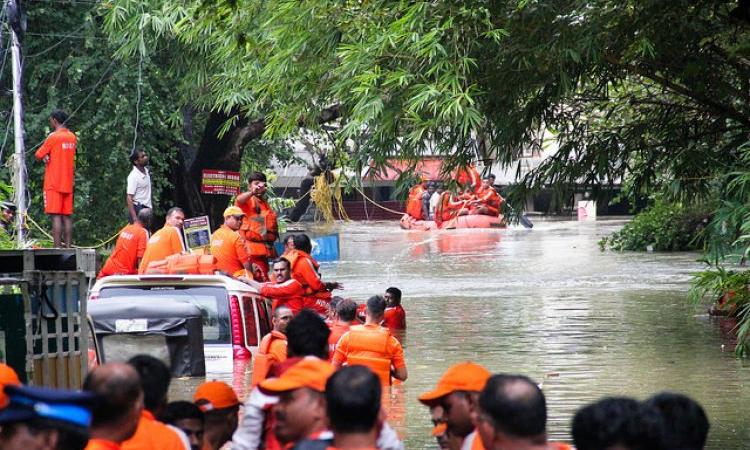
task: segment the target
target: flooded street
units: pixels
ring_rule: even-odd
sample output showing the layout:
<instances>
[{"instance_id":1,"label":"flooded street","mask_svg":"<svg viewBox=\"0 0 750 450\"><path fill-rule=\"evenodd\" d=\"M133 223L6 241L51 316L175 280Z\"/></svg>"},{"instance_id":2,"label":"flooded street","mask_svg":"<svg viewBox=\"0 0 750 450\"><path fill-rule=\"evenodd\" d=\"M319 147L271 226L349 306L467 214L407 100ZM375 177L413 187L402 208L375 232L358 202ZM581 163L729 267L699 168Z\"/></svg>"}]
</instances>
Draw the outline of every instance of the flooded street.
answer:
<instances>
[{"instance_id":1,"label":"flooded street","mask_svg":"<svg viewBox=\"0 0 750 450\"><path fill-rule=\"evenodd\" d=\"M570 419L578 407L607 395L627 395L642 399L662 389L684 392L701 402L711 421L708 449L748 448L750 433L744 411L750 397L748 364L735 359L717 323L686 302L689 274L701 267L695 253L647 254L600 252L596 241L622 226L622 222L538 222L533 230L516 227L505 230L460 230L435 233L401 231L395 222L383 223L351 223L340 226L342 261L322 265L323 279L341 281L346 289L340 294L362 301L392 285L403 289L408 329L403 341L410 375L406 384L394 388L390 403L390 418L410 449L433 448L428 411L415 398L433 386L442 372L453 363L469 359L486 365L492 372L521 372L542 383L549 409L548 432L553 439L569 440ZM175 397L185 393L178 380ZM235 386L242 385L242 376L234 380Z\"/></svg>"}]
</instances>

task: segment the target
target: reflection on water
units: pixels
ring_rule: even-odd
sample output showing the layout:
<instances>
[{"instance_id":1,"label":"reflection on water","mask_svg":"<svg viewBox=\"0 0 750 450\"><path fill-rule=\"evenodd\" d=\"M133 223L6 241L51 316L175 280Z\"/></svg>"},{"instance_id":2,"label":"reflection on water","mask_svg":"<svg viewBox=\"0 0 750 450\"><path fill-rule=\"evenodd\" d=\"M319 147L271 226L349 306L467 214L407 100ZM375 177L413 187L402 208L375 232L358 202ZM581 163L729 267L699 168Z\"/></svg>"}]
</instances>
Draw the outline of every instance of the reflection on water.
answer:
<instances>
[{"instance_id":1,"label":"reflection on water","mask_svg":"<svg viewBox=\"0 0 750 450\"><path fill-rule=\"evenodd\" d=\"M435 233L404 231L395 223L353 224L341 225L342 261L321 267L325 278L345 283L343 294L361 301L393 284L403 290L408 326L404 341L410 379L385 397L391 420L411 449L433 447L428 410L417 403L416 396L432 387L442 372L454 362L470 359L484 364L492 371L523 372L543 384L549 407L549 433L554 439L568 440L571 415L582 405L606 395L628 395L643 398L664 389L685 392L702 402L712 423L709 449L744 448L750 437L742 412L750 397L747 365L734 358L722 327L685 302L689 274L700 267L694 254L644 254L600 252L595 241L616 229L622 223L604 222L593 223L555 222L537 224L534 229L512 228L504 230L456 230ZM173 389L172 398L188 398L197 381L177 380ZM236 388L247 384L246 368L236 369L233 383Z\"/></svg>"}]
</instances>

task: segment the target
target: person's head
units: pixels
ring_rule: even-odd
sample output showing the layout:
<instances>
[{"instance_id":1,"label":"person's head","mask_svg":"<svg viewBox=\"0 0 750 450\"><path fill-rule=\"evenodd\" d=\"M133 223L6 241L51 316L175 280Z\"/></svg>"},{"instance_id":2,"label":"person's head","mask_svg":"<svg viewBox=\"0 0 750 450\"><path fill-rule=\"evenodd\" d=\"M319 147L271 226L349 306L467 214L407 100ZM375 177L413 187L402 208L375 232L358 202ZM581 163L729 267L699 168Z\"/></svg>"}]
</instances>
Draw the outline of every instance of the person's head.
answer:
<instances>
[{"instance_id":1,"label":"person's head","mask_svg":"<svg viewBox=\"0 0 750 450\"><path fill-rule=\"evenodd\" d=\"M546 441L546 424L547 414L545 397L540 388L529 378L521 375L497 374L489 378L479 398L479 406L476 419L478 432L486 449L490 450L503 449L513 450L526 448L538 445L543 445Z\"/></svg>"},{"instance_id":2,"label":"person's head","mask_svg":"<svg viewBox=\"0 0 750 450\"><path fill-rule=\"evenodd\" d=\"M336 312L338 319L342 322L346 322L350 323L354 321L356 317L357 308L357 304L352 299L344 298L337 304L336 308Z\"/></svg>"},{"instance_id":3,"label":"person's head","mask_svg":"<svg viewBox=\"0 0 750 450\"><path fill-rule=\"evenodd\" d=\"M185 217L184 212L180 207L172 207L167 211L166 220L166 224L178 228L182 228Z\"/></svg>"},{"instance_id":4,"label":"person's head","mask_svg":"<svg viewBox=\"0 0 750 450\"><path fill-rule=\"evenodd\" d=\"M442 450L447 450L450 448L448 444L447 426L443 419L444 412L442 406L438 405L434 405L429 408L431 420L433 427L431 434L435 437L438 447Z\"/></svg>"},{"instance_id":5,"label":"person's head","mask_svg":"<svg viewBox=\"0 0 750 450\"><path fill-rule=\"evenodd\" d=\"M496 180L496 176L494 174L490 173L487 177L490 183L490 185L494 185Z\"/></svg>"},{"instance_id":6,"label":"person's head","mask_svg":"<svg viewBox=\"0 0 750 450\"><path fill-rule=\"evenodd\" d=\"M482 187L484 188L488 188L492 186L492 181L491 181L489 176L482 178Z\"/></svg>"},{"instance_id":7,"label":"person's head","mask_svg":"<svg viewBox=\"0 0 750 450\"><path fill-rule=\"evenodd\" d=\"M272 268L276 282L277 283L283 283L287 281L291 278L291 273L290 262L285 257L280 257L273 261Z\"/></svg>"},{"instance_id":8,"label":"person's head","mask_svg":"<svg viewBox=\"0 0 750 450\"><path fill-rule=\"evenodd\" d=\"M341 368L328 379L325 392L327 412L331 428L335 435L344 434L371 434L374 445L382 421L381 412L381 384L379 378L368 368L364 366L354 365Z\"/></svg>"},{"instance_id":9,"label":"person's head","mask_svg":"<svg viewBox=\"0 0 750 450\"><path fill-rule=\"evenodd\" d=\"M67 122L69 117L67 113L60 109L56 109L51 113L49 118L51 127L54 129L65 126L66 122Z\"/></svg>"},{"instance_id":10,"label":"person's head","mask_svg":"<svg viewBox=\"0 0 750 450\"><path fill-rule=\"evenodd\" d=\"M290 321L286 329L287 341L287 352L289 357L315 356L322 359L328 359L328 338L330 334L330 330L323 320L314 312L308 309L303 309Z\"/></svg>"},{"instance_id":11,"label":"person's head","mask_svg":"<svg viewBox=\"0 0 750 450\"><path fill-rule=\"evenodd\" d=\"M294 248L309 254L312 253L312 245L309 237L305 234L298 234L293 236Z\"/></svg>"},{"instance_id":12,"label":"person's head","mask_svg":"<svg viewBox=\"0 0 750 450\"><path fill-rule=\"evenodd\" d=\"M443 375L438 382L435 389L421 395L418 400L428 407L441 406L443 411L443 419L447 425L447 431L451 434L462 438L470 434L474 427L472 420L472 414L477 405L479 393L484 387L491 374L486 368L471 362L466 362L452 365Z\"/></svg>"},{"instance_id":13,"label":"person's head","mask_svg":"<svg viewBox=\"0 0 750 450\"><path fill-rule=\"evenodd\" d=\"M167 404L162 413L158 418L162 422L173 426L184 432L187 437L192 450L201 450L203 446L204 431L205 423L204 414L196 404L186 401L175 401Z\"/></svg>"},{"instance_id":14,"label":"person's head","mask_svg":"<svg viewBox=\"0 0 750 450\"><path fill-rule=\"evenodd\" d=\"M15 385L6 385L4 389L10 400L9 404L0 411L0 448L4 450L83 450L89 438L88 428L91 423L91 403L93 396L87 392L82 392Z\"/></svg>"},{"instance_id":15,"label":"person's head","mask_svg":"<svg viewBox=\"0 0 750 450\"><path fill-rule=\"evenodd\" d=\"M343 297L337 296L332 296L331 300L328 304L328 307L327 318L331 320L335 320L337 317L337 313L336 308L339 303L343 300Z\"/></svg>"},{"instance_id":16,"label":"person's head","mask_svg":"<svg viewBox=\"0 0 750 450\"><path fill-rule=\"evenodd\" d=\"M90 392L96 396L92 412L91 428L93 437L104 439L119 443L129 439L135 432L140 418L143 405L143 393L139 376L135 369L130 365L122 363L108 363L96 368L86 376L82 390Z\"/></svg>"},{"instance_id":17,"label":"person's head","mask_svg":"<svg viewBox=\"0 0 750 450\"><path fill-rule=\"evenodd\" d=\"M388 287L385 292L384 297L386 301L386 307L393 307L401 305L401 300L402 294L401 290L395 287Z\"/></svg>"},{"instance_id":18,"label":"person's head","mask_svg":"<svg viewBox=\"0 0 750 450\"><path fill-rule=\"evenodd\" d=\"M152 209L148 208L143 208L138 211L136 220L146 229L150 228L152 221L153 216L152 213Z\"/></svg>"},{"instance_id":19,"label":"person's head","mask_svg":"<svg viewBox=\"0 0 750 450\"><path fill-rule=\"evenodd\" d=\"M17 374L13 368L6 364L0 362L0 410L8 405L9 400L7 396L4 392L4 387L7 385L20 385L21 383L19 378Z\"/></svg>"},{"instance_id":20,"label":"person's head","mask_svg":"<svg viewBox=\"0 0 750 450\"><path fill-rule=\"evenodd\" d=\"M203 411L205 420L205 436L212 448L219 448L231 439L232 435L237 428L238 423L239 401L233 389L226 383L219 381L209 381L200 385L194 395L194 403Z\"/></svg>"},{"instance_id":21,"label":"person's head","mask_svg":"<svg viewBox=\"0 0 750 450\"><path fill-rule=\"evenodd\" d=\"M288 369L280 377L268 379L260 383L260 389L268 394L278 395L279 400L274 409L275 419L274 432L279 441L285 444L299 441L314 432L324 429L326 425L326 412L325 389L327 380L334 372L333 366L327 362L318 358L311 357L303 359Z\"/></svg>"},{"instance_id":22,"label":"person's head","mask_svg":"<svg viewBox=\"0 0 750 450\"><path fill-rule=\"evenodd\" d=\"M382 296L376 295L369 298L366 303L367 307L366 312L368 322L379 323L382 319L386 306L386 301Z\"/></svg>"},{"instance_id":23,"label":"person's head","mask_svg":"<svg viewBox=\"0 0 750 450\"><path fill-rule=\"evenodd\" d=\"M294 317L294 315L290 308L283 306L278 306L273 313L272 319L273 329L280 332L285 333L286 330L290 322Z\"/></svg>"},{"instance_id":24,"label":"person's head","mask_svg":"<svg viewBox=\"0 0 750 450\"><path fill-rule=\"evenodd\" d=\"M2 201L0 204L0 220L1 220L7 223L11 222L14 219L17 209L16 205L12 202L8 201Z\"/></svg>"},{"instance_id":25,"label":"person's head","mask_svg":"<svg viewBox=\"0 0 750 450\"><path fill-rule=\"evenodd\" d=\"M231 206L226 208L223 213L224 223L227 227L236 232L240 228L244 214L240 208L236 206Z\"/></svg>"},{"instance_id":26,"label":"person's head","mask_svg":"<svg viewBox=\"0 0 750 450\"><path fill-rule=\"evenodd\" d=\"M599 400L580 409L576 413L572 422L572 435L575 446L578 450L599 450L606 449L612 446L625 444L624 428L630 419L639 410L639 402L632 398L620 397L611 397Z\"/></svg>"},{"instance_id":27,"label":"person's head","mask_svg":"<svg viewBox=\"0 0 750 450\"><path fill-rule=\"evenodd\" d=\"M141 387L144 395L144 407L154 415L158 415L167 403L167 395L171 379L171 373L168 367L161 360L149 355L141 354L133 357L128 360L128 364L134 367L140 378Z\"/></svg>"},{"instance_id":28,"label":"person's head","mask_svg":"<svg viewBox=\"0 0 750 450\"><path fill-rule=\"evenodd\" d=\"M294 249L295 248L294 243L294 235L290 234L288 236L287 234L283 241L284 245L284 252L286 252Z\"/></svg>"},{"instance_id":29,"label":"person's head","mask_svg":"<svg viewBox=\"0 0 750 450\"><path fill-rule=\"evenodd\" d=\"M134 149L131 153L129 157L131 164L139 168L143 168L143 167L147 166L149 159L147 153L142 149Z\"/></svg>"},{"instance_id":30,"label":"person's head","mask_svg":"<svg viewBox=\"0 0 750 450\"><path fill-rule=\"evenodd\" d=\"M260 196L264 195L266 191L266 187L267 179L265 175L261 172L256 171L251 174L248 178L249 192L254 195Z\"/></svg>"},{"instance_id":31,"label":"person's head","mask_svg":"<svg viewBox=\"0 0 750 450\"><path fill-rule=\"evenodd\" d=\"M431 194L435 192L437 187L435 182L428 182L427 187L428 192Z\"/></svg>"},{"instance_id":32,"label":"person's head","mask_svg":"<svg viewBox=\"0 0 750 450\"><path fill-rule=\"evenodd\" d=\"M662 392L646 400L644 405L654 407L660 414L664 422L664 443L667 448L687 450L699 450L704 448L710 426L708 419L701 405L689 397L678 393Z\"/></svg>"}]
</instances>

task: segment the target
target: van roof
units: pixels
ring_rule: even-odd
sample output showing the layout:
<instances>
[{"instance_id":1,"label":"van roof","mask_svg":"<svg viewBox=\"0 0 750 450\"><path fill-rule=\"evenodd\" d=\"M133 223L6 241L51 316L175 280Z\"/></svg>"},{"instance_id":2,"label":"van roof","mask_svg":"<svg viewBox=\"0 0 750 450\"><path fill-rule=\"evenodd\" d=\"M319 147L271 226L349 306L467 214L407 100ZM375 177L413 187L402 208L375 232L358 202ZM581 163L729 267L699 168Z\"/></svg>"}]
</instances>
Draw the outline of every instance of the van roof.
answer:
<instances>
[{"instance_id":1,"label":"van roof","mask_svg":"<svg viewBox=\"0 0 750 450\"><path fill-rule=\"evenodd\" d=\"M105 277L96 281L91 292L98 291L103 287L120 286L157 285L208 285L221 286L232 291L242 291L259 294L253 287L234 278L222 275L118 275Z\"/></svg>"}]
</instances>

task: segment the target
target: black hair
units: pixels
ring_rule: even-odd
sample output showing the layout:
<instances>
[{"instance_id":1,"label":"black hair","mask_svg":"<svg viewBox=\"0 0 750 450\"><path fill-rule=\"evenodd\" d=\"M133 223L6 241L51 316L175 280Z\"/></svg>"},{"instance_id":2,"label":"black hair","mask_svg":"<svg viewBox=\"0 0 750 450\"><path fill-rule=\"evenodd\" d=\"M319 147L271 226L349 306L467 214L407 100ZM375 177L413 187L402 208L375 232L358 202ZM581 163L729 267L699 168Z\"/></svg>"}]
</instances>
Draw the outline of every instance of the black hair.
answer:
<instances>
[{"instance_id":1,"label":"black hair","mask_svg":"<svg viewBox=\"0 0 750 450\"><path fill-rule=\"evenodd\" d=\"M143 208L138 211L137 215L137 219L145 228L149 228L152 222L153 215L151 208Z\"/></svg>"},{"instance_id":2,"label":"black hair","mask_svg":"<svg viewBox=\"0 0 750 450\"><path fill-rule=\"evenodd\" d=\"M84 427L56 420L44 418L35 417L28 420L3 424L0 430L0 439L13 436L17 431L18 426L22 424L26 426L31 434L36 435L43 432L56 431L58 435L57 450L83 450L87 445L89 438L89 430Z\"/></svg>"},{"instance_id":3,"label":"black hair","mask_svg":"<svg viewBox=\"0 0 750 450\"><path fill-rule=\"evenodd\" d=\"M396 304L399 305L401 302L402 295L402 291L399 288L395 287L388 287L385 292L391 294L393 297Z\"/></svg>"},{"instance_id":4,"label":"black hair","mask_svg":"<svg viewBox=\"0 0 750 450\"><path fill-rule=\"evenodd\" d=\"M248 182L256 181L260 181L267 182L267 179L265 174L261 172L257 171L254 171L256 172L251 173L248 178Z\"/></svg>"},{"instance_id":5,"label":"black hair","mask_svg":"<svg viewBox=\"0 0 750 450\"><path fill-rule=\"evenodd\" d=\"M184 212L182 208L178 207L172 207L167 211L166 216L168 218L172 215L178 212L183 214L184 216Z\"/></svg>"},{"instance_id":6,"label":"black hair","mask_svg":"<svg viewBox=\"0 0 750 450\"><path fill-rule=\"evenodd\" d=\"M305 252L309 254L312 252L312 245L309 237L305 234L298 234L294 236L294 240L293 238L295 249Z\"/></svg>"},{"instance_id":7,"label":"black hair","mask_svg":"<svg viewBox=\"0 0 750 450\"><path fill-rule=\"evenodd\" d=\"M492 420L494 428L515 437L534 437L545 434L547 414L545 397L537 385L530 379L522 375L496 374L489 379L479 398L479 404L481 408Z\"/></svg>"},{"instance_id":8,"label":"black hair","mask_svg":"<svg viewBox=\"0 0 750 450\"><path fill-rule=\"evenodd\" d=\"M665 422L659 410L652 405L641 403L637 411L625 418L622 428L621 436L616 443L623 446L631 450L675 450L675 447L665 445Z\"/></svg>"},{"instance_id":9,"label":"black hair","mask_svg":"<svg viewBox=\"0 0 750 450\"><path fill-rule=\"evenodd\" d=\"M142 390L141 381L138 376L128 370L127 373L117 372L104 375L103 370L94 370L87 375L81 388L96 395L92 410L92 427L96 427L108 425L116 425L132 411L140 397Z\"/></svg>"},{"instance_id":10,"label":"black hair","mask_svg":"<svg viewBox=\"0 0 750 450\"><path fill-rule=\"evenodd\" d=\"M135 164L135 163L140 156L142 154L146 152L142 149L133 149L129 156L129 161L130 159L131 164Z\"/></svg>"},{"instance_id":11,"label":"black hair","mask_svg":"<svg viewBox=\"0 0 750 450\"><path fill-rule=\"evenodd\" d=\"M171 374L169 368L161 360L149 355L142 354L135 356L128 360L128 364L134 367L140 376L141 385L144 395L144 408L152 412L158 411L162 405L166 403L167 398L167 394L171 380Z\"/></svg>"},{"instance_id":12,"label":"black hair","mask_svg":"<svg viewBox=\"0 0 750 450\"><path fill-rule=\"evenodd\" d=\"M337 306L344 298L340 296L332 296L329 306L331 310L336 311Z\"/></svg>"},{"instance_id":13,"label":"black hair","mask_svg":"<svg viewBox=\"0 0 750 450\"><path fill-rule=\"evenodd\" d=\"M356 316L357 308L357 303L350 299L342 299L336 307L336 312L340 320L350 322L354 320Z\"/></svg>"},{"instance_id":14,"label":"black hair","mask_svg":"<svg viewBox=\"0 0 750 450\"><path fill-rule=\"evenodd\" d=\"M277 263L281 262L285 262L290 269L291 269L291 265L289 260L286 258L282 256L279 257L271 261L271 267Z\"/></svg>"},{"instance_id":15,"label":"black hair","mask_svg":"<svg viewBox=\"0 0 750 450\"><path fill-rule=\"evenodd\" d=\"M291 320L287 326L286 332L288 345L287 350L289 357L316 356L322 359L328 359L328 338L330 334L330 330L323 320L314 312L308 309L303 309Z\"/></svg>"},{"instance_id":16,"label":"black hair","mask_svg":"<svg viewBox=\"0 0 750 450\"><path fill-rule=\"evenodd\" d=\"M325 393L327 414L330 421L331 429L336 433L361 433L370 431L375 427L381 407L381 384L379 379L368 367L357 365L342 367L327 380Z\"/></svg>"},{"instance_id":17,"label":"black hair","mask_svg":"<svg viewBox=\"0 0 750 450\"><path fill-rule=\"evenodd\" d=\"M366 303L367 305L367 311L372 315L377 317L382 316L384 312L386 307L386 302L384 298L380 295L376 295L369 298Z\"/></svg>"},{"instance_id":18,"label":"black hair","mask_svg":"<svg viewBox=\"0 0 750 450\"><path fill-rule=\"evenodd\" d=\"M174 425L176 421L187 419L196 419L202 422L205 422L204 414L196 404L188 401L174 401L167 404L162 412L157 418L158 420L167 424Z\"/></svg>"},{"instance_id":19,"label":"black hair","mask_svg":"<svg viewBox=\"0 0 750 450\"><path fill-rule=\"evenodd\" d=\"M66 123L69 117L67 113L62 110L58 109L56 109L50 113L50 118L54 119L56 121L61 125Z\"/></svg>"},{"instance_id":20,"label":"black hair","mask_svg":"<svg viewBox=\"0 0 750 450\"><path fill-rule=\"evenodd\" d=\"M699 450L704 448L710 426L708 419L701 405L691 398L683 394L667 392L662 392L646 400L644 405L654 407L660 414L664 421L664 443L667 448L686 450Z\"/></svg>"},{"instance_id":21,"label":"black hair","mask_svg":"<svg viewBox=\"0 0 750 450\"><path fill-rule=\"evenodd\" d=\"M294 235L292 234L287 234L282 240L282 241L285 245L291 238L292 242L294 239Z\"/></svg>"},{"instance_id":22,"label":"black hair","mask_svg":"<svg viewBox=\"0 0 750 450\"><path fill-rule=\"evenodd\" d=\"M600 450L625 441L625 427L629 420L638 412L640 404L636 399L622 397L609 397L590 404L578 410L572 421L572 437L577 450Z\"/></svg>"}]
</instances>

